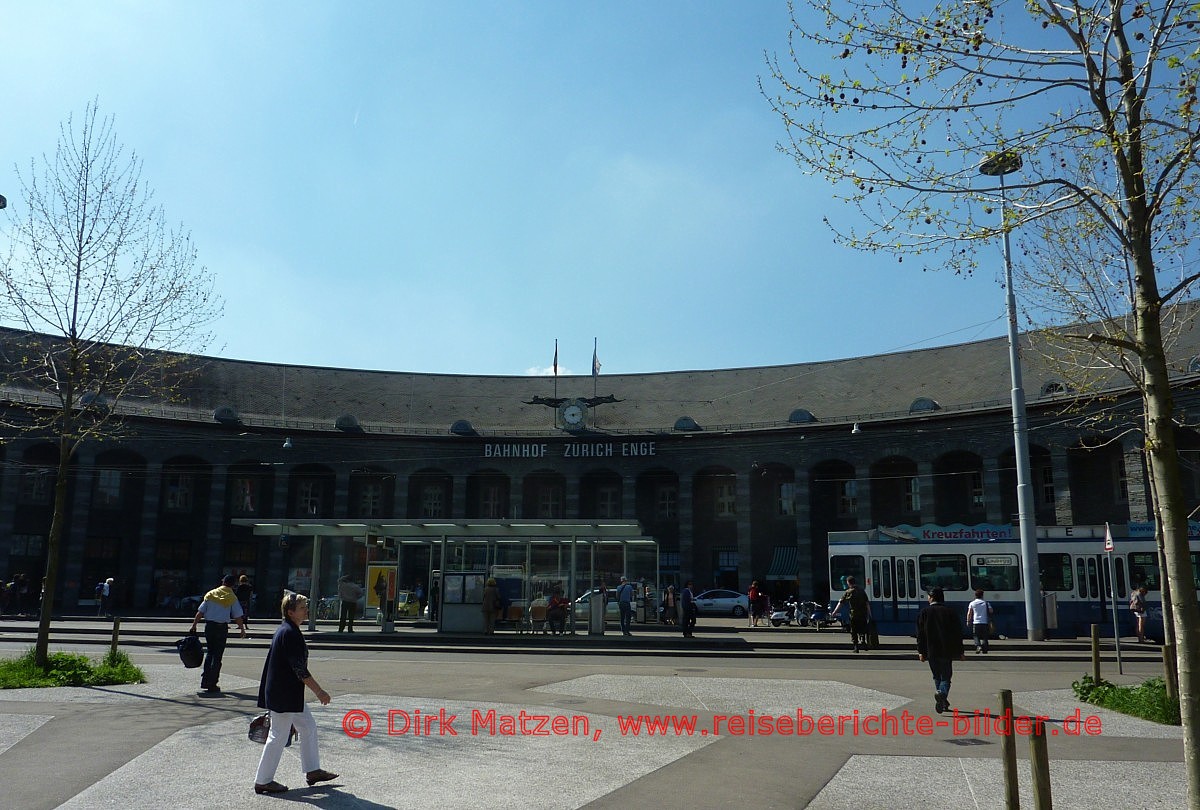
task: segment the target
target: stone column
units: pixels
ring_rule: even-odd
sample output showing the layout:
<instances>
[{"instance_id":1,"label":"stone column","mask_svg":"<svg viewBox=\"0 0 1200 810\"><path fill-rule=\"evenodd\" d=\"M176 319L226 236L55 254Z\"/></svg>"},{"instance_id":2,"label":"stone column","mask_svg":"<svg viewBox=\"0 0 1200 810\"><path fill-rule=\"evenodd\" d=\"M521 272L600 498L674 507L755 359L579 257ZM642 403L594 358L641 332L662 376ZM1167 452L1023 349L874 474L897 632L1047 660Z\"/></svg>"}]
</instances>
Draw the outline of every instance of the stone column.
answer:
<instances>
[{"instance_id":1,"label":"stone column","mask_svg":"<svg viewBox=\"0 0 1200 810\"><path fill-rule=\"evenodd\" d=\"M578 473L573 471L563 476L564 480L564 494L563 517L567 519L577 519L581 517L580 510L581 479Z\"/></svg>"},{"instance_id":2,"label":"stone column","mask_svg":"<svg viewBox=\"0 0 1200 810\"><path fill-rule=\"evenodd\" d=\"M1129 521L1144 522L1153 520L1145 463L1140 436L1127 436L1122 443L1122 449L1127 484Z\"/></svg>"},{"instance_id":3,"label":"stone column","mask_svg":"<svg viewBox=\"0 0 1200 810\"><path fill-rule=\"evenodd\" d=\"M141 536L137 551L136 571L133 597L135 605L147 604L146 597L153 593L156 584L154 580L156 548L158 537L159 508L163 470L161 463L156 462L152 463L148 462L145 467L145 480L143 490L141 512ZM177 585L181 591L185 587L185 583L181 582ZM177 596L191 595L180 592Z\"/></svg>"},{"instance_id":4,"label":"stone column","mask_svg":"<svg viewBox=\"0 0 1200 810\"><path fill-rule=\"evenodd\" d=\"M1066 448L1056 446L1051 451L1051 463L1054 482L1054 506L1057 524L1061 526L1069 526L1074 524L1073 510L1070 485L1068 454ZM1033 484L1036 491L1040 494L1043 484L1038 475L1034 473L1035 480Z\"/></svg>"},{"instance_id":5,"label":"stone column","mask_svg":"<svg viewBox=\"0 0 1200 810\"><path fill-rule=\"evenodd\" d=\"M739 588L748 587L754 574L753 565L753 540L751 526L751 478L749 474L735 473L735 491L736 539L738 555L738 572Z\"/></svg>"},{"instance_id":6,"label":"stone column","mask_svg":"<svg viewBox=\"0 0 1200 810\"><path fill-rule=\"evenodd\" d=\"M693 475L689 471L679 474L677 505L677 512L679 524L679 544L681 585L689 579L695 577L694 519L693 514Z\"/></svg>"},{"instance_id":7,"label":"stone column","mask_svg":"<svg viewBox=\"0 0 1200 810\"><path fill-rule=\"evenodd\" d=\"M61 538L58 591L60 598L56 603L65 614L67 606L76 607L81 594L81 580L88 525L87 519L95 476L95 452L89 446L81 448L76 454L67 474L74 474L75 480L74 485L68 487L68 502L65 508L69 517ZM41 577L30 572L31 587L41 589ZM90 587L86 597L91 599Z\"/></svg>"},{"instance_id":8,"label":"stone column","mask_svg":"<svg viewBox=\"0 0 1200 810\"><path fill-rule=\"evenodd\" d=\"M856 516L856 528L862 530L868 530L874 527L874 521L871 509L871 483L869 475L869 467L862 469L856 467L856 501L857 505Z\"/></svg>"},{"instance_id":9,"label":"stone column","mask_svg":"<svg viewBox=\"0 0 1200 810\"><path fill-rule=\"evenodd\" d=\"M509 509L506 517L510 519L518 519L526 517L523 513L523 501L524 475L520 473L510 475Z\"/></svg>"},{"instance_id":10,"label":"stone column","mask_svg":"<svg viewBox=\"0 0 1200 810\"><path fill-rule=\"evenodd\" d=\"M999 525L1012 523L1010 517L1002 515L1002 504L1000 476L1000 461L997 456L983 459L983 468L982 473L983 479L985 506L985 521L990 524Z\"/></svg>"},{"instance_id":11,"label":"stone column","mask_svg":"<svg viewBox=\"0 0 1200 810\"><path fill-rule=\"evenodd\" d=\"M224 546L227 534L227 525L224 518L226 513L225 507L228 469L227 465L212 465L211 470L207 520L205 537L207 538L203 554L203 568L205 575L217 582L217 575L224 557Z\"/></svg>"},{"instance_id":12,"label":"stone column","mask_svg":"<svg viewBox=\"0 0 1200 810\"><path fill-rule=\"evenodd\" d=\"M452 479L452 487L451 502L448 506L447 513L447 517L451 519L465 519L467 512L466 494L467 486L467 476L463 474L455 474Z\"/></svg>"},{"instance_id":13,"label":"stone column","mask_svg":"<svg viewBox=\"0 0 1200 810\"><path fill-rule=\"evenodd\" d=\"M934 492L934 486L933 465L931 461L917 461L918 490L920 500L919 521L922 524L936 523L936 508Z\"/></svg>"},{"instance_id":14,"label":"stone column","mask_svg":"<svg viewBox=\"0 0 1200 810\"><path fill-rule=\"evenodd\" d=\"M332 505L333 509L331 513L334 516L349 517L349 490L350 474L348 470L335 471L333 482Z\"/></svg>"},{"instance_id":15,"label":"stone column","mask_svg":"<svg viewBox=\"0 0 1200 810\"><path fill-rule=\"evenodd\" d=\"M799 469L795 471L794 496L794 518L796 525L796 533L798 553L797 586L797 596L805 600L812 594L816 578L821 578L818 571L814 571L815 566L825 567L825 560L813 560L813 540L811 530L811 507L810 478L807 469Z\"/></svg>"}]
</instances>

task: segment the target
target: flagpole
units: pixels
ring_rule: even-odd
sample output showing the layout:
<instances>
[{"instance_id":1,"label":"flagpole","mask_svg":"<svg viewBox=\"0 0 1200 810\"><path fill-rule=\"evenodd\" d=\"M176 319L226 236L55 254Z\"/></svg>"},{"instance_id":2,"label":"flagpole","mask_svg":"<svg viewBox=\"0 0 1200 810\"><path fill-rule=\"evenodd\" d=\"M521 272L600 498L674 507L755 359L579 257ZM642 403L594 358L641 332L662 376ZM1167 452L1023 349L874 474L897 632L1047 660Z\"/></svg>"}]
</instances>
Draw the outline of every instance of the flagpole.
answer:
<instances>
[{"instance_id":1,"label":"flagpole","mask_svg":"<svg viewBox=\"0 0 1200 810\"><path fill-rule=\"evenodd\" d=\"M555 345L553 361L554 389L554 398L557 399L557 388L558 366L558 342L555 338Z\"/></svg>"},{"instance_id":2,"label":"flagpole","mask_svg":"<svg viewBox=\"0 0 1200 810\"><path fill-rule=\"evenodd\" d=\"M593 397L597 396L599 368L597 351L598 343L598 339L594 337L594 347L592 368L593 384Z\"/></svg>"}]
</instances>

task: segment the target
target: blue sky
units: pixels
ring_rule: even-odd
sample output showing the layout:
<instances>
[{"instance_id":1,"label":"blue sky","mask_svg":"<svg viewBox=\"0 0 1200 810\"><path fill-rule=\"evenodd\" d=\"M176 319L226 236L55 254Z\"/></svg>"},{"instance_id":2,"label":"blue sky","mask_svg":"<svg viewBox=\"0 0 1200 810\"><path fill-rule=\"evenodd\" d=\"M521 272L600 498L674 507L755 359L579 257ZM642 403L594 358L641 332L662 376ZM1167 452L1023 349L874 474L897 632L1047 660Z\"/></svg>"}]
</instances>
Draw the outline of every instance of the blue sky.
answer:
<instances>
[{"instance_id":1,"label":"blue sky","mask_svg":"<svg viewBox=\"0 0 1200 810\"><path fill-rule=\"evenodd\" d=\"M0 0L0 53L4 54L4 123L0 128L0 188L11 210L0 213L0 243L22 202L13 167L53 150L60 122L96 97L121 141L144 159L143 175L171 220L188 227L227 304L210 354L271 362L425 372L517 375L548 372L557 338L561 373L589 374L594 337L605 374L783 364L888 352L1004 335L1001 251L994 247L994 271L967 280L835 246L821 217L849 216L821 180L804 175L775 145L786 134L756 86L767 73L763 51L784 52L789 22L784 0L721 3L643 2L80 2Z\"/></svg>"}]
</instances>

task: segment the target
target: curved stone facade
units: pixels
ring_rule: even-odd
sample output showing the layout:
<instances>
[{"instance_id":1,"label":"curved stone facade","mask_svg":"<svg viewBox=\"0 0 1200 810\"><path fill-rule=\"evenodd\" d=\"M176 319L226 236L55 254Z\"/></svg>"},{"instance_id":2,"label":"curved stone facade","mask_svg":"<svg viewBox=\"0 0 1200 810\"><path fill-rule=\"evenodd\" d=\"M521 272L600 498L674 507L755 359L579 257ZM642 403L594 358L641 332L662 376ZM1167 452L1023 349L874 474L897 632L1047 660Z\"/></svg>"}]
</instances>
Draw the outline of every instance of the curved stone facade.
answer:
<instances>
[{"instance_id":1,"label":"curved stone facade","mask_svg":"<svg viewBox=\"0 0 1200 810\"><path fill-rule=\"evenodd\" d=\"M274 365L215 358L189 358L197 373L179 404L116 404L129 429L119 441L86 444L73 460L60 596L66 608L90 601L96 580L115 575L119 598L129 610L172 609L180 597L204 592L225 571L248 572L267 605L283 585L302 586L312 538L290 537L286 548L230 524L230 518L637 519L661 545L663 578L745 590L751 579L768 579L774 591L824 599L826 533L888 525L1009 523L1017 511L1006 341L994 340L831 362L723 370L549 378L418 374ZM1086 401L1078 400L1057 374L1055 352L1025 335L1023 351L1037 520L1041 526L1149 520L1140 446L1141 399L1117 372L1100 379ZM0 491L0 575L40 578L49 527L55 444L18 434L6 443ZM1195 464L1200 445L1186 418L1200 406L1196 367L1200 338L1188 331L1173 350L1188 496L1200 501ZM339 571L363 566L388 550L347 540L329 555ZM402 579L424 579L428 559L401 560Z\"/></svg>"}]
</instances>

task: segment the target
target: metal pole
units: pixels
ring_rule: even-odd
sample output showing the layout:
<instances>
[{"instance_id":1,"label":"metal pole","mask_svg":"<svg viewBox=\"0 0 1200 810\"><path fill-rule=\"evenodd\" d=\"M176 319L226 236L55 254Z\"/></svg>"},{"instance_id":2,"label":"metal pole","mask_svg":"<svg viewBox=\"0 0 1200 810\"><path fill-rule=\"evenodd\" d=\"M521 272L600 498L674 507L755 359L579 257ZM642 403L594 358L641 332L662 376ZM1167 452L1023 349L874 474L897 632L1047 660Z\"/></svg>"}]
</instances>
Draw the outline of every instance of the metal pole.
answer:
<instances>
[{"instance_id":1,"label":"metal pole","mask_svg":"<svg viewBox=\"0 0 1200 810\"><path fill-rule=\"evenodd\" d=\"M309 632L315 632L317 624L317 608L320 603L319 589L320 583L320 557L322 536L318 534L313 537L313 547L310 589L311 608L308 628Z\"/></svg>"},{"instance_id":2,"label":"metal pole","mask_svg":"<svg viewBox=\"0 0 1200 810\"><path fill-rule=\"evenodd\" d=\"M1011 690L1005 689L998 693L1000 705L1000 714L1006 731L1001 738L1001 749L1005 787L1005 804L1006 810L1019 810L1020 806L1016 757L1016 741L1013 725L1013 703Z\"/></svg>"},{"instance_id":3,"label":"metal pole","mask_svg":"<svg viewBox=\"0 0 1200 810\"><path fill-rule=\"evenodd\" d=\"M1116 602L1115 571L1113 564L1111 552L1106 552L1106 565L1108 569L1109 579L1109 593L1113 620L1115 648L1119 674L1123 674L1123 666L1121 652L1119 628L1118 615L1118 611Z\"/></svg>"},{"instance_id":4,"label":"metal pole","mask_svg":"<svg viewBox=\"0 0 1200 810\"><path fill-rule=\"evenodd\" d=\"M1009 228L1004 224L1003 235L1008 333L1009 360L1012 389L1011 396L1016 467L1020 544L1023 562L1026 622L1029 641L1041 641L1045 637L1040 594L1040 580L1037 557L1037 529L1032 490L1025 397L1023 389L1021 363L1019 353L1017 314L1013 277ZM1002 199L1002 224L1006 219L1007 202L1003 172L996 175L999 179Z\"/></svg>"}]
</instances>

